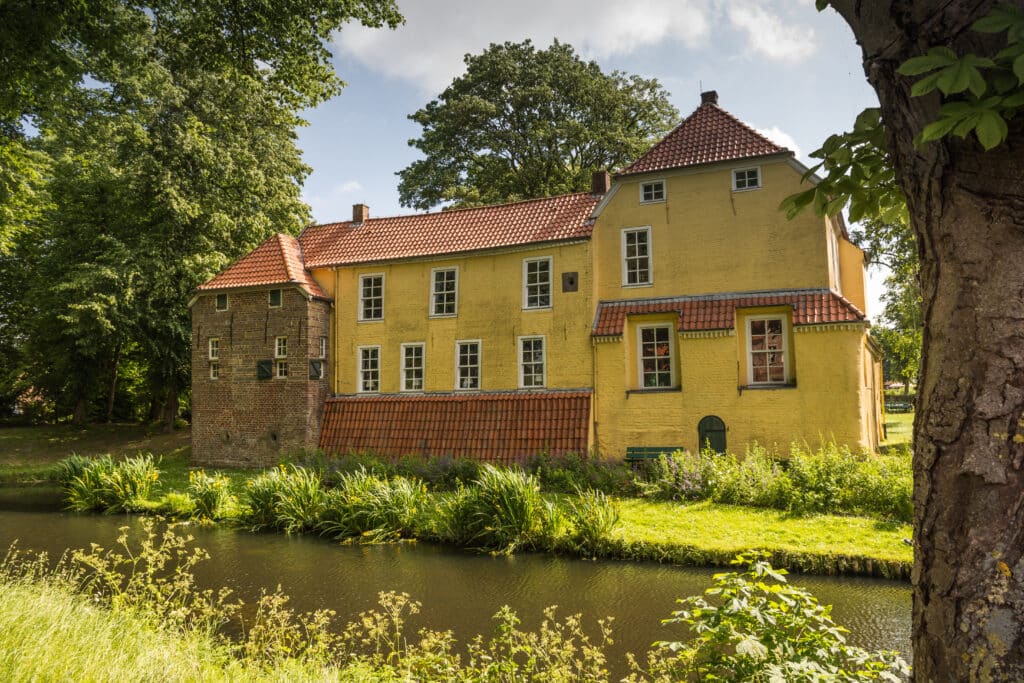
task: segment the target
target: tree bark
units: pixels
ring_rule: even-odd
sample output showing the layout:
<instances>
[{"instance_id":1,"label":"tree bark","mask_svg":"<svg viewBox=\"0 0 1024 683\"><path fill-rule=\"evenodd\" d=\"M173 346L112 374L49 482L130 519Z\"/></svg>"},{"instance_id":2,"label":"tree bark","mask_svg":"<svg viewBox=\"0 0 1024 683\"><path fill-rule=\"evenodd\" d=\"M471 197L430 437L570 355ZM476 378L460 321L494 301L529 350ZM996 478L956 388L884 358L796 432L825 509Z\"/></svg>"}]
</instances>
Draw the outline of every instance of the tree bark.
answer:
<instances>
[{"instance_id":1,"label":"tree bark","mask_svg":"<svg viewBox=\"0 0 1024 683\"><path fill-rule=\"evenodd\" d=\"M114 357L112 363L112 375L108 395L107 402L106 421L109 425L112 421L119 370L119 365L121 348L119 344L115 350Z\"/></svg>"},{"instance_id":2,"label":"tree bark","mask_svg":"<svg viewBox=\"0 0 1024 683\"><path fill-rule=\"evenodd\" d=\"M175 428L175 422L178 416L179 402L179 391L177 385L172 382L167 386L167 392L163 408L163 431L167 433L173 432Z\"/></svg>"},{"instance_id":3,"label":"tree bark","mask_svg":"<svg viewBox=\"0 0 1024 683\"><path fill-rule=\"evenodd\" d=\"M1011 123L1008 142L986 154L975 139L950 138L915 149L912 138L938 116L939 96L910 97L912 81L895 73L902 61L942 44L959 53L994 54L1004 36L985 36L968 30L971 24L989 12L993 2L973 0L836 0L833 5L850 25L864 53L865 71L879 98L897 178L905 194L918 246L925 311L923 346L914 431L914 487L913 660L915 681L1024 680L1024 373L1024 125L1019 114Z\"/></svg>"},{"instance_id":4,"label":"tree bark","mask_svg":"<svg viewBox=\"0 0 1024 683\"><path fill-rule=\"evenodd\" d=\"M72 417L72 423L77 426L81 426L86 425L88 413L88 402L85 396L79 396L76 402Z\"/></svg>"}]
</instances>

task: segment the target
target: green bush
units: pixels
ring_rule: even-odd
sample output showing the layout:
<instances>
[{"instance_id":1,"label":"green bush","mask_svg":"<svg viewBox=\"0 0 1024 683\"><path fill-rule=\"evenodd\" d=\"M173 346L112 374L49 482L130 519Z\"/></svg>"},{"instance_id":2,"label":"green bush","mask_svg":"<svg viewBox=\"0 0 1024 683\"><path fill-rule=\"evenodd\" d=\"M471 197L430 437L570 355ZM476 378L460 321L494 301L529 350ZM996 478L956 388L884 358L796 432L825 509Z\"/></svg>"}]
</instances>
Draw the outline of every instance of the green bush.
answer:
<instances>
[{"instance_id":1,"label":"green bush","mask_svg":"<svg viewBox=\"0 0 1024 683\"><path fill-rule=\"evenodd\" d=\"M733 564L746 566L745 571L716 574L713 587L704 592L711 600L696 596L679 601L684 607L662 623L689 626L690 640L655 643L661 649L649 655L648 668L643 673L657 680L818 681L897 681L907 677L909 668L896 652L870 652L848 645L843 634L846 630L832 622L830 606L822 606L807 590L787 585L783 570L774 570L762 554L753 553L734 559Z\"/></svg>"},{"instance_id":2,"label":"green bush","mask_svg":"<svg viewBox=\"0 0 1024 683\"><path fill-rule=\"evenodd\" d=\"M281 473L274 503L275 526L287 533L299 533L314 530L319 523L324 504L324 492L322 488L320 475L316 471L293 465L287 468L283 466L279 468Z\"/></svg>"},{"instance_id":3,"label":"green bush","mask_svg":"<svg viewBox=\"0 0 1024 683\"><path fill-rule=\"evenodd\" d=\"M279 528L277 513L279 494L284 489L284 465L263 473L246 481L243 499L246 504L247 509L243 515L244 522L254 531Z\"/></svg>"},{"instance_id":4,"label":"green bush","mask_svg":"<svg viewBox=\"0 0 1024 683\"><path fill-rule=\"evenodd\" d=\"M101 511L111 513L139 510L159 478L159 471L149 453L115 463L109 455L87 461L75 456L61 465L61 483L68 508L77 511Z\"/></svg>"},{"instance_id":5,"label":"green bush","mask_svg":"<svg viewBox=\"0 0 1024 683\"><path fill-rule=\"evenodd\" d=\"M398 476L390 480L382 479L364 470L341 475L337 488L325 492L322 514L317 528L321 533L340 538L361 537L375 542L417 537L421 518L425 515L429 502L422 482Z\"/></svg>"},{"instance_id":6,"label":"green bush","mask_svg":"<svg viewBox=\"0 0 1024 683\"><path fill-rule=\"evenodd\" d=\"M208 474L202 470L189 471L189 481L187 493L192 502L192 515L202 519L215 520L223 516L233 499L230 489L230 479L225 475L218 473Z\"/></svg>"},{"instance_id":7,"label":"green bush","mask_svg":"<svg viewBox=\"0 0 1024 683\"><path fill-rule=\"evenodd\" d=\"M573 453L557 456L546 453L539 453L525 461L525 470L537 477L543 491L569 494L581 490L593 490L615 495L635 495L637 491L634 474L627 464L619 462L613 463L598 461Z\"/></svg>"},{"instance_id":8,"label":"green bush","mask_svg":"<svg viewBox=\"0 0 1024 683\"><path fill-rule=\"evenodd\" d=\"M574 496L569 497L565 506L566 517L570 527L567 537L573 551L587 555L596 555L607 547L612 533L620 522L620 513L618 504L602 491L589 490L585 491L577 490Z\"/></svg>"}]
</instances>

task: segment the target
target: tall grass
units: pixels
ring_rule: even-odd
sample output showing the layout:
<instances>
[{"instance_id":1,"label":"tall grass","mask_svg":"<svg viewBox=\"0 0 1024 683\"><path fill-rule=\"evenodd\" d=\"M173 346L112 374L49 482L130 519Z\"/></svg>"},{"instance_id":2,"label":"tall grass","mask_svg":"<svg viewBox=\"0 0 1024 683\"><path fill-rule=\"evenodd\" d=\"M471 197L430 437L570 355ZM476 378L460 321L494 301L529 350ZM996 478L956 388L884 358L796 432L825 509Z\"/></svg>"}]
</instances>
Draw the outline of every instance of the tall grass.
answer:
<instances>
[{"instance_id":1,"label":"tall grass","mask_svg":"<svg viewBox=\"0 0 1024 683\"><path fill-rule=\"evenodd\" d=\"M291 533L301 533L316 529L324 508L324 493L319 472L296 465L282 465L247 481L244 498L247 505L247 511L242 519L254 530L271 528Z\"/></svg>"},{"instance_id":2,"label":"tall grass","mask_svg":"<svg viewBox=\"0 0 1024 683\"><path fill-rule=\"evenodd\" d=\"M389 480L378 477L362 468L354 472L341 474L337 487L326 492L322 513L317 528L321 533L339 538L361 537L375 542L417 537L420 533L423 518L427 515L429 500L422 482L402 477L395 477Z\"/></svg>"},{"instance_id":3,"label":"tall grass","mask_svg":"<svg viewBox=\"0 0 1024 683\"><path fill-rule=\"evenodd\" d=\"M150 453L116 462L109 455L87 461L78 457L66 460L59 468L59 483L63 489L68 508L77 511L91 511L96 510L111 513L139 510L150 495L154 485L159 480L159 471Z\"/></svg>"}]
</instances>

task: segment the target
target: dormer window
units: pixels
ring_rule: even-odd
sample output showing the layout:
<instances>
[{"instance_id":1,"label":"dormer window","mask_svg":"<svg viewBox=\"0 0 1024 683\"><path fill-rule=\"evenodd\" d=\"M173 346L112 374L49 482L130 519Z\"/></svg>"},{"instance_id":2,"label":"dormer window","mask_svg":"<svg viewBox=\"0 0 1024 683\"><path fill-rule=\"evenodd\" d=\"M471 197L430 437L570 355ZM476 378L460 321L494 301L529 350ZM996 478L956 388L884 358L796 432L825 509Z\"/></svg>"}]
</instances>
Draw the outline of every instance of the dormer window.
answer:
<instances>
[{"instance_id":1,"label":"dormer window","mask_svg":"<svg viewBox=\"0 0 1024 683\"><path fill-rule=\"evenodd\" d=\"M665 199L665 181L663 180L640 183L640 199L641 203L648 203L663 202Z\"/></svg>"},{"instance_id":2,"label":"dormer window","mask_svg":"<svg viewBox=\"0 0 1024 683\"><path fill-rule=\"evenodd\" d=\"M277 308L281 307L282 303L282 289L273 289L269 291L269 308Z\"/></svg>"},{"instance_id":3,"label":"dormer window","mask_svg":"<svg viewBox=\"0 0 1024 683\"><path fill-rule=\"evenodd\" d=\"M759 166L754 168L738 169L733 169L733 191L739 191L758 189L761 187Z\"/></svg>"}]
</instances>

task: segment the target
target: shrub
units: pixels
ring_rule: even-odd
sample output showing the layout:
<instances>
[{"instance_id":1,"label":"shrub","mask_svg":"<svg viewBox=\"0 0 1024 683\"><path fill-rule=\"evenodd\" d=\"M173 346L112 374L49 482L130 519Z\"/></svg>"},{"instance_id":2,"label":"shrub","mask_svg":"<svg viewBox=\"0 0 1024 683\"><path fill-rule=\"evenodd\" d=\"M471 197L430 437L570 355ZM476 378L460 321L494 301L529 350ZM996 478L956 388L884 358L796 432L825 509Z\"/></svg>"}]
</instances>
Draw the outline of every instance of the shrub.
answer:
<instances>
[{"instance_id":1,"label":"shrub","mask_svg":"<svg viewBox=\"0 0 1024 683\"><path fill-rule=\"evenodd\" d=\"M623 463L609 463L598 461L573 453L557 456L553 456L547 453L540 453L526 460L525 470L537 477L543 490L569 494L577 491L590 489L603 492L607 494L632 495L636 493L635 479L632 470Z\"/></svg>"},{"instance_id":2,"label":"shrub","mask_svg":"<svg viewBox=\"0 0 1024 683\"><path fill-rule=\"evenodd\" d=\"M399 477L387 480L375 476L363 469L355 472L341 475L339 485L325 493L323 509L317 528L322 533L341 538L360 536L373 541L383 541L414 537L418 534L421 518L425 513L427 499L422 482Z\"/></svg>"},{"instance_id":3,"label":"shrub","mask_svg":"<svg viewBox=\"0 0 1024 683\"><path fill-rule=\"evenodd\" d=\"M324 493L322 488L320 475L316 471L293 465L289 467L280 466L281 475L274 502L275 526L287 533L298 533L314 530L319 522L324 503Z\"/></svg>"},{"instance_id":4,"label":"shrub","mask_svg":"<svg viewBox=\"0 0 1024 683\"><path fill-rule=\"evenodd\" d=\"M77 511L87 511L98 510L111 513L139 510L152 491L153 486L159 477L159 471L149 453L115 463L109 455L84 463L79 460L68 463L62 470L62 476L70 476L66 483L62 483L68 508ZM77 476L72 473L76 471L80 472Z\"/></svg>"},{"instance_id":5,"label":"shrub","mask_svg":"<svg viewBox=\"0 0 1024 683\"><path fill-rule=\"evenodd\" d=\"M670 454L663 454L648 463L642 476L637 482L643 495L662 500L698 500L709 499L713 492L715 473L714 459L701 453L693 454L683 451L676 451Z\"/></svg>"},{"instance_id":6,"label":"shrub","mask_svg":"<svg viewBox=\"0 0 1024 683\"><path fill-rule=\"evenodd\" d=\"M732 563L746 566L746 570L714 575L715 586L705 591L713 603L698 595L679 601L684 607L662 623L688 625L692 638L685 642L658 642L659 651L651 655L646 673L659 680L762 680L807 681L834 680L852 681L899 680L910 672L906 664L894 651L873 653L845 644L844 630L832 621L829 606L823 606L807 591L787 584L782 570L775 571L761 553L738 556Z\"/></svg>"},{"instance_id":7,"label":"shrub","mask_svg":"<svg viewBox=\"0 0 1024 683\"><path fill-rule=\"evenodd\" d=\"M202 470L189 471L189 481L187 493L193 504L192 515L204 519L215 520L221 517L233 498L230 489L230 481L228 477L218 473L208 474Z\"/></svg>"},{"instance_id":8,"label":"shrub","mask_svg":"<svg viewBox=\"0 0 1024 683\"><path fill-rule=\"evenodd\" d=\"M284 465L263 473L246 481L244 499L248 509L242 517L252 531L278 528L277 507L279 495L283 488Z\"/></svg>"},{"instance_id":9,"label":"shrub","mask_svg":"<svg viewBox=\"0 0 1024 683\"><path fill-rule=\"evenodd\" d=\"M475 485L458 489L455 493L446 497L437 512L441 517L439 534L444 541L510 553L519 548L537 547L553 536L553 527L557 520L552 505L547 503L541 495L539 483L535 477L515 468L505 469L484 464Z\"/></svg>"},{"instance_id":10,"label":"shrub","mask_svg":"<svg viewBox=\"0 0 1024 683\"><path fill-rule=\"evenodd\" d=\"M577 490L574 496L569 498L565 509L570 527L568 538L573 550L586 554L597 554L607 546L611 534L618 525L620 520L619 505L604 492L591 490L583 491Z\"/></svg>"}]
</instances>

